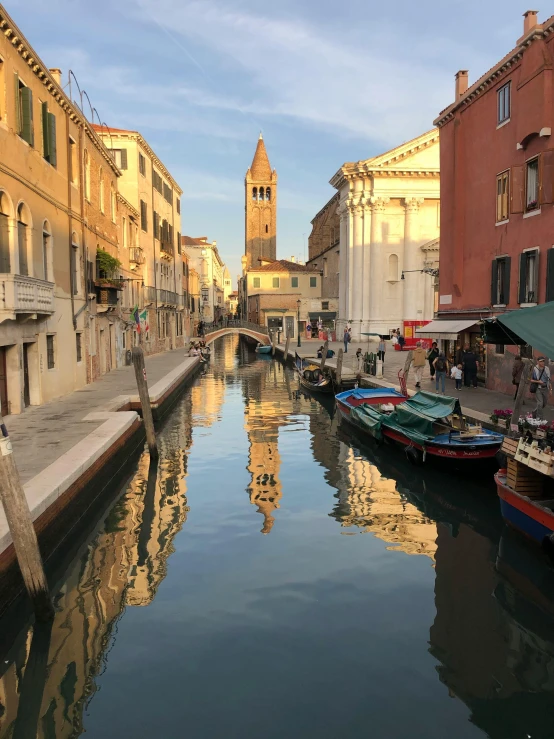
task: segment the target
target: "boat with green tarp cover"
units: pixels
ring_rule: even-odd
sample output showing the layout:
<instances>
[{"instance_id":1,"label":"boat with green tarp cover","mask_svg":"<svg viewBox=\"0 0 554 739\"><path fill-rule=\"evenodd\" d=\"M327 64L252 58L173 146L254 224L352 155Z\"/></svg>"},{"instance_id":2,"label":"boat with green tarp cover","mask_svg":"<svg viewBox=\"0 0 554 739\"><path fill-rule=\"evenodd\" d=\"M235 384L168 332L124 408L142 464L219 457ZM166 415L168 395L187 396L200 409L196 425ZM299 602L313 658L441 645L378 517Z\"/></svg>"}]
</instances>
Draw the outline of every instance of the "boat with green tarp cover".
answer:
<instances>
[{"instance_id":1,"label":"boat with green tarp cover","mask_svg":"<svg viewBox=\"0 0 554 739\"><path fill-rule=\"evenodd\" d=\"M428 456L458 461L474 461L494 458L502 443L503 435L477 426L470 426L465 422L458 399L422 391L409 398L403 396L394 389L379 388L375 389L358 389L341 393L336 396L337 406L340 416L364 433L378 440L389 439L403 445L412 461L424 461Z\"/></svg>"}]
</instances>

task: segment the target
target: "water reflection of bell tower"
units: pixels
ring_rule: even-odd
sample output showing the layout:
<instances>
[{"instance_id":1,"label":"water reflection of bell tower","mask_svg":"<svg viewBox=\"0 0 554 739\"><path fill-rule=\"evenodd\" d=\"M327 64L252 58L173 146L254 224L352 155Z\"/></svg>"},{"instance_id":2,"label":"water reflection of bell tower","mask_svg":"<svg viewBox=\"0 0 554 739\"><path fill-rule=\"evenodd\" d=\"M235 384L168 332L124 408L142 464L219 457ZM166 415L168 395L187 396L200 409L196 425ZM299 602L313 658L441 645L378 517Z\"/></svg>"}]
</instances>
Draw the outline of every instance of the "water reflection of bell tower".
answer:
<instances>
[{"instance_id":1,"label":"water reflection of bell tower","mask_svg":"<svg viewBox=\"0 0 554 739\"><path fill-rule=\"evenodd\" d=\"M257 506L258 511L264 516L264 523L261 532L265 534L270 532L274 523L273 511L280 507L280 500L282 496L282 490L279 474L281 462L278 450L278 419L268 418L266 414L270 413L272 404L258 403L251 403L246 412L246 427L250 443L249 462L247 468L251 476L251 482L248 488L251 503Z\"/></svg>"}]
</instances>

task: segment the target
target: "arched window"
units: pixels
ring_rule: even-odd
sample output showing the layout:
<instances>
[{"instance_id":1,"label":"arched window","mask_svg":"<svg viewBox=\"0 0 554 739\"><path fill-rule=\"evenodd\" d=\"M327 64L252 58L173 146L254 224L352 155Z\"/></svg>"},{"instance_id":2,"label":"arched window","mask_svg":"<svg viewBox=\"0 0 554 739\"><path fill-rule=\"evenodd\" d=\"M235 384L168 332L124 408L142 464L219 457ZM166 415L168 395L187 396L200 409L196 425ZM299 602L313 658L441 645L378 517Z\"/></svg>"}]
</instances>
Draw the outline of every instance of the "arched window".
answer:
<instances>
[{"instance_id":1,"label":"arched window","mask_svg":"<svg viewBox=\"0 0 554 739\"><path fill-rule=\"evenodd\" d=\"M260 201L264 201L264 189L265 188L261 187L259 189L259 199Z\"/></svg>"},{"instance_id":2,"label":"arched window","mask_svg":"<svg viewBox=\"0 0 554 739\"><path fill-rule=\"evenodd\" d=\"M29 255L31 245L32 225L31 215L29 209L24 203L20 203L17 210L17 229L18 243L19 265L19 274L27 276L30 274L29 269L30 262Z\"/></svg>"},{"instance_id":3,"label":"arched window","mask_svg":"<svg viewBox=\"0 0 554 739\"><path fill-rule=\"evenodd\" d=\"M272 188L268 187L266 189L266 201L270 201L271 199L271 189Z\"/></svg>"},{"instance_id":4,"label":"arched window","mask_svg":"<svg viewBox=\"0 0 554 739\"><path fill-rule=\"evenodd\" d=\"M103 214L105 211L104 185L103 170L104 169L100 168L99 177L99 190L100 210Z\"/></svg>"},{"instance_id":5,"label":"arched window","mask_svg":"<svg viewBox=\"0 0 554 739\"><path fill-rule=\"evenodd\" d=\"M84 178L85 198L90 201L90 161L89 155L87 150L85 148L84 153Z\"/></svg>"},{"instance_id":6,"label":"arched window","mask_svg":"<svg viewBox=\"0 0 554 739\"><path fill-rule=\"evenodd\" d=\"M398 256L395 254L391 254L389 257L388 266L388 270L389 274L388 279L390 281L398 281Z\"/></svg>"},{"instance_id":7,"label":"arched window","mask_svg":"<svg viewBox=\"0 0 554 739\"><path fill-rule=\"evenodd\" d=\"M48 220L45 220L43 224L42 233L42 250L43 272L44 280L53 282L52 246L52 234L50 225Z\"/></svg>"},{"instance_id":8,"label":"arched window","mask_svg":"<svg viewBox=\"0 0 554 739\"><path fill-rule=\"evenodd\" d=\"M11 201L7 193L0 191L0 273L11 273L10 244L10 217L12 217L13 211Z\"/></svg>"},{"instance_id":9,"label":"arched window","mask_svg":"<svg viewBox=\"0 0 554 739\"><path fill-rule=\"evenodd\" d=\"M80 294L80 253L78 237L76 232L72 232L71 269L71 288L74 295Z\"/></svg>"},{"instance_id":10,"label":"arched window","mask_svg":"<svg viewBox=\"0 0 554 739\"><path fill-rule=\"evenodd\" d=\"M257 201L258 195L257 187L253 187L252 192L252 199L253 201Z\"/></svg>"}]
</instances>

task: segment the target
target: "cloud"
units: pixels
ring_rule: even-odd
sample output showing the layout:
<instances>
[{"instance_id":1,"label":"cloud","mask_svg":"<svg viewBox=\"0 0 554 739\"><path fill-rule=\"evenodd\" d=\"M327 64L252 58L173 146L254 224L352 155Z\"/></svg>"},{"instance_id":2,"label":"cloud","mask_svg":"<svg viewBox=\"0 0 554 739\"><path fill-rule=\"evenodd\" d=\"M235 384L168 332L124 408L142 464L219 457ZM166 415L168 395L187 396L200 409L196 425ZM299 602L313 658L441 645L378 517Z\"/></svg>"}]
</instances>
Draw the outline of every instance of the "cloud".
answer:
<instances>
[{"instance_id":1,"label":"cloud","mask_svg":"<svg viewBox=\"0 0 554 739\"><path fill-rule=\"evenodd\" d=\"M308 126L315 126L342 136L347 135L397 143L430 128L433 118L451 97L452 75L444 72L432 54L425 64L400 56L397 49L375 34L363 43L336 40L333 33L298 19L287 20L228 9L227 5L213 1L139 0L138 5L145 20L153 15L185 43L196 47L209 44L213 54L223 58L241 77L240 94L229 95L220 80L211 78L200 86L180 87L179 94L196 106L237 112L259 118L270 117L291 118Z\"/></svg>"}]
</instances>

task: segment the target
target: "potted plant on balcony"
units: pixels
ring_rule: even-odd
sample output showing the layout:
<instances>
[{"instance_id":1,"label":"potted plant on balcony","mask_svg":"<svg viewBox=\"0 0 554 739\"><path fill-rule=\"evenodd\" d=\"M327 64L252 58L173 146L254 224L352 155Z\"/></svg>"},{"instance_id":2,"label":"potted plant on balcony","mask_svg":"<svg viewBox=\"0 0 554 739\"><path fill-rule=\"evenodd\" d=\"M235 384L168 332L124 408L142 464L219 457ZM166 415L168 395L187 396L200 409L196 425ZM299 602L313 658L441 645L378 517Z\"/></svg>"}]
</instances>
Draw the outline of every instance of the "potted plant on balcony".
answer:
<instances>
[{"instance_id":1,"label":"potted plant on balcony","mask_svg":"<svg viewBox=\"0 0 554 739\"><path fill-rule=\"evenodd\" d=\"M98 276L95 282L97 286L111 287L122 290L125 282L116 276L117 271L121 266L121 262L115 257L110 254L106 250L99 248L96 255Z\"/></svg>"}]
</instances>

